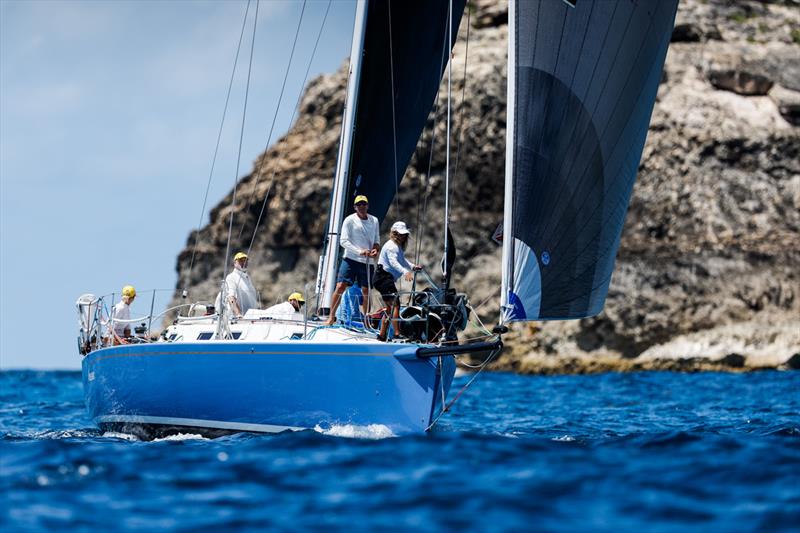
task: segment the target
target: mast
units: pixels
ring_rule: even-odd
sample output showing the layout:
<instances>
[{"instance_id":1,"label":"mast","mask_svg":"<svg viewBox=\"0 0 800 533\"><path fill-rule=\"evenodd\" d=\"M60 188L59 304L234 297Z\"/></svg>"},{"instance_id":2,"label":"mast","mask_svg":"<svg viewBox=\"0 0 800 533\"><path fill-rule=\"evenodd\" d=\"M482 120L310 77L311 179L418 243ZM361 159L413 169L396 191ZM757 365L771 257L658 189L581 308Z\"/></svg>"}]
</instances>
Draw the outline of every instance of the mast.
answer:
<instances>
[{"instance_id":1,"label":"mast","mask_svg":"<svg viewBox=\"0 0 800 533\"><path fill-rule=\"evenodd\" d=\"M357 0L354 29L351 50L346 99L334 185L329 216L329 223L325 250L321 260L317 286L317 294L322 294L318 308L325 310L330 308L335 285L341 224L344 217L352 148L357 98L363 55L363 50L367 18L367 0Z\"/></svg>"},{"instance_id":2,"label":"mast","mask_svg":"<svg viewBox=\"0 0 800 533\"><path fill-rule=\"evenodd\" d=\"M509 293L512 283L513 269L512 265L513 257L513 233L512 224L513 206L514 148L515 142L516 54L516 0L508 0L508 42L507 65L506 144L503 233L501 295L499 324L503 325L506 321L507 314L511 309L509 301Z\"/></svg>"}]
</instances>

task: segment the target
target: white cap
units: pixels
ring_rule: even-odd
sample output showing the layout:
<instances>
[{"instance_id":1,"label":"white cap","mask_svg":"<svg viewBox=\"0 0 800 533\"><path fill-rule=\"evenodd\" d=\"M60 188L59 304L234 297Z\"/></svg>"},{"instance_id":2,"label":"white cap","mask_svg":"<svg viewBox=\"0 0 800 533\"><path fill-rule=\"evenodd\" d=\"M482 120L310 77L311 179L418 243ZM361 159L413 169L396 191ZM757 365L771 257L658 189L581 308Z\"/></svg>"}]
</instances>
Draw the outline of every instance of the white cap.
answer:
<instances>
[{"instance_id":1,"label":"white cap","mask_svg":"<svg viewBox=\"0 0 800 533\"><path fill-rule=\"evenodd\" d=\"M400 234L410 234L410 230L407 227L406 223L402 221L398 221L393 224L391 228L391 232L396 232Z\"/></svg>"}]
</instances>

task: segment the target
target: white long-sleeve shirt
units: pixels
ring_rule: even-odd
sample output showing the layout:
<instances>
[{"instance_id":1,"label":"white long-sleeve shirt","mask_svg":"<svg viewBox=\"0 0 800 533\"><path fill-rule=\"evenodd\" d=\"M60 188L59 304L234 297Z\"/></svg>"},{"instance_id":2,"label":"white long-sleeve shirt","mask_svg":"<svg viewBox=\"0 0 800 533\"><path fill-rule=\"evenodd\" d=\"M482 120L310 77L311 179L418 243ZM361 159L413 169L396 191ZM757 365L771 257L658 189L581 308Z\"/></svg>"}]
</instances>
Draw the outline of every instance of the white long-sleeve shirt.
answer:
<instances>
[{"instance_id":1,"label":"white long-sleeve shirt","mask_svg":"<svg viewBox=\"0 0 800 533\"><path fill-rule=\"evenodd\" d=\"M237 268L233 268L235 269L226 276L226 295L228 299L234 297L243 316L249 309L257 307L257 293L248 274ZM230 312L228 302L221 302L218 294L216 305L217 309L221 309L223 303Z\"/></svg>"},{"instance_id":2,"label":"white long-sleeve shirt","mask_svg":"<svg viewBox=\"0 0 800 533\"><path fill-rule=\"evenodd\" d=\"M362 220L355 212L345 218L342 225L340 242L345 251L344 257L350 259L367 264L367 257L359 254L363 249L370 250L380 242L379 227L379 223L376 217L368 214L367 219Z\"/></svg>"},{"instance_id":3,"label":"white long-sleeve shirt","mask_svg":"<svg viewBox=\"0 0 800 533\"><path fill-rule=\"evenodd\" d=\"M383 266L383 269L390 273L395 281L401 276L413 269L413 265L407 261L404 255L404 251L394 241L390 239L382 247L379 257L378 264Z\"/></svg>"},{"instance_id":4,"label":"white long-sleeve shirt","mask_svg":"<svg viewBox=\"0 0 800 533\"><path fill-rule=\"evenodd\" d=\"M130 320L131 316L129 303L128 304L123 301L119 301L112 309L111 317L114 331L119 335L123 335L125 329L130 329L130 322L117 322L117 320L124 321Z\"/></svg>"},{"instance_id":5,"label":"white long-sleeve shirt","mask_svg":"<svg viewBox=\"0 0 800 533\"><path fill-rule=\"evenodd\" d=\"M304 316L303 314L296 310L290 302L286 301L272 306L268 308L264 311L263 316L278 318L287 318L295 320L303 320Z\"/></svg>"}]
</instances>

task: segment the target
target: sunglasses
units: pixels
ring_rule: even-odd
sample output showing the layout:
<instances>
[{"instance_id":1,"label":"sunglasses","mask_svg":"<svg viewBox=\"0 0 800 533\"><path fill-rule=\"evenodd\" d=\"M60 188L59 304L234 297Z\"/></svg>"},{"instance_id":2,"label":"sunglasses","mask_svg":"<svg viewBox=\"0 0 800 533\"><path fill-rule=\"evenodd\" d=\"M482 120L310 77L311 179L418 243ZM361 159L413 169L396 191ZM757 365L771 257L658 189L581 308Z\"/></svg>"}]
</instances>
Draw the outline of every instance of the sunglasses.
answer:
<instances>
[{"instance_id":1,"label":"sunglasses","mask_svg":"<svg viewBox=\"0 0 800 533\"><path fill-rule=\"evenodd\" d=\"M363 202L363 201L355 204L355 206L367 206L368 204L367 202Z\"/></svg>"}]
</instances>

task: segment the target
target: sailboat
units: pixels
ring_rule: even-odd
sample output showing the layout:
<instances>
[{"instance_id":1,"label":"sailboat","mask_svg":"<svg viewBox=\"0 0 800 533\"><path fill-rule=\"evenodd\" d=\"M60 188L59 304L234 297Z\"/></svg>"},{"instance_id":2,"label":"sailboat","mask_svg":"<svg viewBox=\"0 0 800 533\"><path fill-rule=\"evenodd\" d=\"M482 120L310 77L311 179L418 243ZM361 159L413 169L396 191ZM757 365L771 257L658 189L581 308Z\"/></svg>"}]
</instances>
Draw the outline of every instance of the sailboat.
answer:
<instances>
[{"instance_id":1,"label":"sailboat","mask_svg":"<svg viewBox=\"0 0 800 533\"><path fill-rule=\"evenodd\" d=\"M235 319L221 312L200 316L181 316L154 342L142 336L140 342L117 345L109 337L104 300L86 294L77 301L81 327L79 338L86 403L90 416L101 429L130 432L149 437L184 431L212 436L236 431L273 432L340 425L383 425L396 435L427 432L450 406L447 402L459 354L499 352L509 324L516 321L575 319L598 314L602 309L673 26L678 0L599 2L576 0L509 0L509 14L505 205L502 235L502 280L499 321L490 339L478 342L460 341L458 334L471 311L467 295L450 287L454 252L449 236L447 191L443 227L444 260L441 282L410 294L402 325L408 340L381 343L369 327L324 327L306 315L303 320L276 319L254 313ZM321 315L330 308L340 251L339 234L346 209L358 194L370 197L370 213L384 220L430 113L445 72L466 2L394 2L382 0L357 0L346 100L327 233L316 286Z\"/></svg>"}]
</instances>

